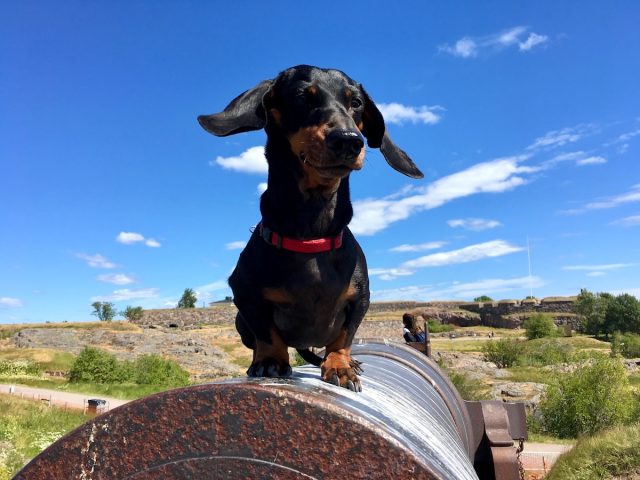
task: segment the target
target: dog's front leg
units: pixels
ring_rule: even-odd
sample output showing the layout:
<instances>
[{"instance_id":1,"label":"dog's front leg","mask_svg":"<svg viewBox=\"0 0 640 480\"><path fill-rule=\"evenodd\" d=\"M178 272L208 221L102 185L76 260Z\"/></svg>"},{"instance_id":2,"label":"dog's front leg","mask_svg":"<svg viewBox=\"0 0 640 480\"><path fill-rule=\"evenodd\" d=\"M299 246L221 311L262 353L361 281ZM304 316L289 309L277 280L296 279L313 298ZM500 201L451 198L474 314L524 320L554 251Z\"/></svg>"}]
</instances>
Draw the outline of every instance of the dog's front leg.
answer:
<instances>
[{"instance_id":1,"label":"dog's front leg","mask_svg":"<svg viewBox=\"0 0 640 480\"><path fill-rule=\"evenodd\" d=\"M257 339L256 340L252 363L247 372L248 376L253 377L286 377L291 376L292 371L289 360L288 348L280 336L275 326L271 327L271 343Z\"/></svg>"},{"instance_id":2,"label":"dog's front leg","mask_svg":"<svg viewBox=\"0 0 640 480\"><path fill-rule=\"evenodd\" d=\"M363 371L361 363L351 357L351 346L355 333L367 310L369 305L368 294L367 297L354 302L349 306L346 319L345 324L338 338L326 347L324 360L321 365L321 374L324 381L358 392L362 390L361 383L358 377Z\"/></svg>"}]
</instances>

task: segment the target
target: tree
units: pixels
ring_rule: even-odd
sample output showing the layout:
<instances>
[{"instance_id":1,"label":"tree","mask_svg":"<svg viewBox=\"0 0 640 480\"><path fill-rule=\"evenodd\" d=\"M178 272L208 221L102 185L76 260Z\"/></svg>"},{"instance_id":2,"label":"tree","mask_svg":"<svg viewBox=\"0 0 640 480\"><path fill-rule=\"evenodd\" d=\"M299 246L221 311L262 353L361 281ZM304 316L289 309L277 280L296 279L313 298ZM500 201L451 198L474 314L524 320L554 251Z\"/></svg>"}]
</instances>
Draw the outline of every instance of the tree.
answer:
<instances>
[{"instance_id":1,"label":"tree","mask_svg":"<svg viewBox=\"0 0 640 480\"><path fill-rule=\"evenodd\" d=\"M523 323L524 329L525 327L527 339L530 340L547 337L555 336L557 333L557 328L553 319L550 315L539 313L527 318Z\"/></svg>"},{"instance_id":2,"label":"tree","mask_svg":"<svg viewBox=\"0 0 640 480\"><path fill-rule=\"evenodd\" d=\"M92 315L97 316L100 321L111 321L117 314L117 313L112 302L100 302L96 301L90 305L94 308Z\"/></svg>"},{"instance_id":3,"label":"tree","mask_svg":"<svg viewBox=\"0 0 640 480\"><path fill-rule=\"evenodd\" d=\"M194 290L190 288L186 288L183 293L183 294L178 303L177 308L195 308L197 301L197 297L195 294Z\"/></svg>"},{"instance_id":4,"label":"tree","mask_svg":"<svg viewBox=\"0 0 640 480\"><path fill-rule=\"evenodd\" d=\"M196 302L197 302L197 298L194 291L190 288L186 288L181 298L178 303L177 308L195 308Z\"/></svg>"},{"instance_id":5,"label":"tree","mask_svg":"<svg viewBox=\"0 0 640 480\"><path fill-rule=\"evenodd\" d=\"M586 289L582 289L573 305L573 310L578 316L581 330L588 334L597 336L604 328L605 318L609 299L611 298L611 295L604 293L593 294Z\"/></svg>"},{"instance_id":6,"label":"tree","mask_svg":"<svg viewBox=\"0 0 640 480\"><path fill-rule=\"evenodd\" d=\"M627 294L622 294L609 299L604 321L604 329L606 333L611 333L618 331L623 333L627 332L640 333L640 304L634 296Z\"/></svg>"},{"instance_id":7,"label":"tree","mask_svg":"<svg viewBox=\"0 0 640 480\"><path fill-rule=\"evenodd\" d=\"M474 302L492 302L494 301L491 297L484 295L483 295L473 299Z\"/></svg>"},{"instance_id":8,"label":"tree","mask_svg":"<svg viewBox=\"0 0 640 480\"><path fill-rule=\"evenodd\" d=\"M144 312L143 308L139 306L135 307L127 306L125 310L120 313L121 315L129 321L134 322L142 319Z\"/></svg>"}]
</instances>

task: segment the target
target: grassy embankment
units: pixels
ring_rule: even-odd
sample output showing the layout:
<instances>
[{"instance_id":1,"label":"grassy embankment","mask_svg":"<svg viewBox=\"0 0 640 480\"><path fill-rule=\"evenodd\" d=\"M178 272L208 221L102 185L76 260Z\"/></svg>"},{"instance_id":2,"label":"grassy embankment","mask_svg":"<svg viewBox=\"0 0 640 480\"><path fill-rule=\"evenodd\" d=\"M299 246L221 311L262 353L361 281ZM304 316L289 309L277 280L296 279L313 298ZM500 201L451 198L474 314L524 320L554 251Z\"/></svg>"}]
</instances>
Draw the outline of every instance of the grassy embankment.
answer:
<instances>
[{"instance_id":1,"label":"grassy embankment","mask_svg":"<svg viewBox=\"0 0 640 480\"><path fill-rule=\"evenodd\" d=\"M26 462L63 435L86 421L89 418L78 411L65 411L25 400L21 400L7 395L0 395L0 458L0 480L9 480Z\"/></svg>"}]
</instances>

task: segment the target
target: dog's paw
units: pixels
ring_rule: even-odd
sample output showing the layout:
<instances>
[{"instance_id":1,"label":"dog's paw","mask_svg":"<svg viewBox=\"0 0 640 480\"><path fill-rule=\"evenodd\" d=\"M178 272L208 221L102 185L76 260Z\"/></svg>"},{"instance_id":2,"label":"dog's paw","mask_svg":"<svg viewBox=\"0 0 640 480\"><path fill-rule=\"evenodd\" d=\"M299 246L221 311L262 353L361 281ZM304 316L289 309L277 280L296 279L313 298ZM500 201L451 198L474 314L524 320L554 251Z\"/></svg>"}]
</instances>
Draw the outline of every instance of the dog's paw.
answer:
<instances>
[{"instance_id":1,"label":"dog's paw","mask_svg":"<svg viewBox=\"0 0 640 480\"><path fill-rule=\"evenodd\" d=\"M362 392L362 387L360 381L357 375L363 372L360 362L343 353L331 352L321 365L321 372L323 380L329 383L346 388L355 392Z\"/></svg>"},{"instance_id":2,"label":"dog's paw","mask_svg":"<svg viewBox=\"0 0 640 480\"><path fill-rule=\"evenodd\" d=\"M278 361L272 358L266 358L252 364L247 371L247 375L250 377L290 377L292 374L291 366L287 363L278 362Z\"/></svg>"}]
</instances>

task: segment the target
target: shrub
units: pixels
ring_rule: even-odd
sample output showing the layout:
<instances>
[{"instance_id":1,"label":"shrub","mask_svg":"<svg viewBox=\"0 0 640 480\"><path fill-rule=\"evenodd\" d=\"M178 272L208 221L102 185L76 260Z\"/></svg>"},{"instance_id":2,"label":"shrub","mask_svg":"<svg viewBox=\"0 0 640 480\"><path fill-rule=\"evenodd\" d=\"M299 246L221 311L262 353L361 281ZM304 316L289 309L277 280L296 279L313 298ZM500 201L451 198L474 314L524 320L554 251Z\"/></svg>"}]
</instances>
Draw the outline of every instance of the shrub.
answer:
<instances>
[{"instance_id":1,"label":"shrub","mask_svg":"<svg viewBox=\"0 0 640 480\"><path fill-rule=\"evenodd\" d=\"M2 360L0 363L0 376L39 376L41 373L41 366L31 361L20 361Z\"/></svg>"},{"instance_id":2,"label":"shrub","mask_svg":"<svg viewBox=\"0 0 640 480\"><path fill-rule=\"evenodd\" d=\"M430 334L431 333L451 332L450 331L454 330L454 326L449 324L443 324L438 322L438 321L431 319L427 321Z\"/></svg>"},{"instance_id":3,"label":"shrub","mask_svg":"<svg viewBox=\"0 0 640 480\"><path fill-rule=\"evenodd\" d=\"M189 374L173 360L165 359L158 355L153 354L139 356L134 363L135 377L134 379L137 384L144 385L156 385L183 386L189 384Z\"/></svg>"},{"instance_id":4,"label":"shrub","mask_svg":"<svg viewBox=\"0 0 640 480\"><path fill-rule=\"evenodd\" d=\"M129 321L134 322L142 319L144 312L143 308L139 306L135 307L127 306L125 310L120 313L123 317Z\"/></svg>"},{"instance_id":5,"label":"shrub","mask_svg":"<svg viewBox=\"0 0 640 480\"><path fill-rule=\"evenodd\" d=\"M73 383L87 382L88 383L121 383L132 380L133 375L133 371L129 362L121 362L117 360L115 356L107 352L91 347L85 347L74 362L69 373L69 381Z\"/></svg>"},{"instance_id":6,"label":"shrub","mask_svg":"<svg viewBox=\"0 0 640 480\"><path fill-rule=\"evenodd\" d=\"M563 363L568 363L574 360L574 350L572 346L557 339L551 339L546 338L529 341L524 344L519 360L519 364L526 366L538 366L555 365Z\"/></svg>"},{"instance_id":7,"label":"shrub","mask_svg":"<svg viewBox=\"0 0 640 480\"><path fill-rule=\"evenodd\" d=\"M640 335L632 334L631 333L623 334L619 332L615 332L613 336L612 335L611 346L612 354L617 355L621 355L626 358L636 358L640 357Z\"/></svg>"},{"instance_id":8,"label":"shrub","mask_svg":"<svg viewBox=\"0 0 640 480\"><path fill-rule=\"evenodd\" d=\"M577 437L582 434L592 434L604 428L626 423L636 414L635 399L623 365L618 359L601 356L580 367L572 373L564 374L549 386L539 406L542 417L543 426L546 431L561 438Z\"/></svg>"},{"instance_id":9,"label":"shrub","mask_svg":"<svg viewBox=\"0 0 640 480\"><path fill-rule=\"evenodd\" d=\"M536 314L529 317L523 322L523 326L526 330L526 335L528 340L554 336L557 335L557 328L553 319L550 315L539 313L541 314Z\"/></svg>"},{"instance_id":10,"label":"shrub","mask_svg":"<svg viewBox=\"0 0 640 480\"><path fill-rule=\"evenodd\" d=\"M514 365L518 359L518 355L521 349L521 341L506 338L495 341L494 340L486 342L482 349L483 353L483 357L485 361L492 362L496 364L498 368L508 368Z\"/></svg>"}]
</instances>

